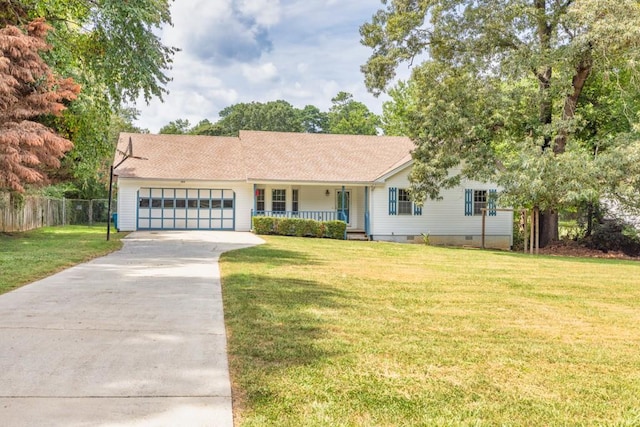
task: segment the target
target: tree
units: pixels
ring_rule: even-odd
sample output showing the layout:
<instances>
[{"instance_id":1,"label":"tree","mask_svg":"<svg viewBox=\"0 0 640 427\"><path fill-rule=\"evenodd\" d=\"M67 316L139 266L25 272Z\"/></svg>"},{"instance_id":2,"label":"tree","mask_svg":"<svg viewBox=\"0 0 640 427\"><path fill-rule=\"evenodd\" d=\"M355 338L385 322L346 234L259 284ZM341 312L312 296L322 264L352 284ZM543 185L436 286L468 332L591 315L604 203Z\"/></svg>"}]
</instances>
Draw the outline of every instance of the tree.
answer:
<instances>
[{"instance_id":1,"label":"tree","mask_svg":"<svg viewBox=\"0 0 640 427\"><path fill-rule=\"evenodd\" d=\"M116 140L110 133L110 128L120 123L121 104L141 98L148 100L166 93L165 85L169 80L166 74L170 67L175 48L163 46L156 31L163 25L171 24L168 0L141 0L137 1L105 0L10 0L0 2L0 25L22 25L37 17L45 17L53 27L47 39L52 48L42 55L48 65L58 74L73 77L83 88L77 99L60 116L36 119L73 142L74 146L62 160L62 168L56 172L60 179L73 180L78 188L89 188L102 181L114 152Z\"/></svg>"},{"instance_id":2,"label":"tree","mask_svg":"<svg viewBox=\"0 0 640 427\"><path fill-rule=\"evenodd\" d=\"M255 130L289 132L302 132L303 128L300 118L300 111L284 100L278 100L265 103L256 102L246 103L239 103L226 108L219 112L220 119L214 126L216 135L223 136L237 136L240 130Z\"/></svg>"},{"instance_id":3,"label":"tree","mask_svg":"<svg viewBox=\"0 0 640 427\"><path fill-rule=\"evenodd\" d=\"M170 80L165 74L170 67L175 48L164 46L156 32L163 24L171 24L169 5L169 0L139 0L134 2L118 0L11 0L0 3L0 25L22 25L36 18L45 18L55 28L50 41L52 48L46 58L48 64L58 71L72 71L78 82L91 83L91 87L104 91L115 105L120 105L121 101L135 101L140 95L147 101L166 92L164 85Z\"/></svg>"},{"instance_id":4,"label":"tree","mask_svg":"<svg viewBox=\"0 0 640 427\"><path fill-rule=\"evenodd\" d=\"M186 134L190 133L190 123L188 119L177 119L164 126L159 130L159 134Z\"/></svg>"},{"instance_id":5,"label":"tree","mask_svg":"<svg viewBox=\"0 0 640 427\"><path fill-rule=\"evenodd\" d=\"M507 0L482 1L460 0L392 0L361 28L363 43L373 49L373 54L363 68L366 84L375 95L387 90L400 63L423 59L413 70L409 84L415 105L407 116L408 132L417 144L412 180L414 193L419 201L438 197L440 189L456 185L463 178L495 180L504 188L504 200L520 206L542 208L541 245L557 238L558 210L582 201L598 199L604 192L613 193L628 180L616 181L614 189L606 182L615 177L614 159L622 152L633 155L635 137L612 138L608 149L595 155L592 148L598 139L584 131L594 123L585 93L599 85L599 78L607 77L617 82L607 97L612 100L640 94L634 82L617 78L623 73L637 73L640 35L640 6L636 0ZM624 128L631 129L639 118L628 116ZM460 165L460 173L452 177L448 172Z\"/></svg>"},{"instance_id":6,"label":"tree","mask_svg":"<svg viewBox=\"0 0 640 427\"><path fill-rule=\"evenodd\" d=\"M321 112L316 106L310 105L306 105L302 111L300 112L301 116L301 120L304 132L309 133L327 133L329 128L328 119L328 114L325 112Z\"/></svg>"},{"instance_id":7,"label":"tree","mask_svg":"<svg viewBox=\"0 0 640 427\"><path fill-rule=\"evenodd\" d=\"M379 122L379 118L368 109L363 103L355 101L352 94L344 92L339 92L332 100L333 104L328 113L329 129L329 133L336 134L347 134L376 135Z\"/></svg>"},{"instance_id":8,"label":"tree","mask_svg":"<svg viewBox=\"0 0 640 427\"><path fill-rule=\"evenodd\" d=\"M38 19L27 25L25 34L16 26L6 26L0 30L0 189L23 192L26 183L41 183L47 181L47 169L53 169L60 166L60 158L73 147L71 141L58 135L51 129L34 120L43 116L52 115L59 116L66 107L64 103L75 99L81 88L71 79L63 79L55 75L39 55L50 47L44 42L50 28L42 19Z\"/></svg>"},{"instance_id":9,"label":"tree","mask_svg":"<svg viewBox=\"0 0 640 427\"><path fill-rule=\"evenodd\" d=\"M381 127L385 135L396 136L408 136L410 133L410 127L409 118L415 109L414 100L407 82L400 81L397 86L389 90L390 101L383 103L383 114L381 118Z\"/></svg>"},{"instance_id":10,"label":"tree","mask_svg":"<svg viewBox=\"0 0 640 427\"><path fill-rule=\"evenodd\" d=\"M215 124L206 119L204 119L194 126L189 132L190 134L197 135L216 135L216 131Z\"/></svg>"}]
</instances>

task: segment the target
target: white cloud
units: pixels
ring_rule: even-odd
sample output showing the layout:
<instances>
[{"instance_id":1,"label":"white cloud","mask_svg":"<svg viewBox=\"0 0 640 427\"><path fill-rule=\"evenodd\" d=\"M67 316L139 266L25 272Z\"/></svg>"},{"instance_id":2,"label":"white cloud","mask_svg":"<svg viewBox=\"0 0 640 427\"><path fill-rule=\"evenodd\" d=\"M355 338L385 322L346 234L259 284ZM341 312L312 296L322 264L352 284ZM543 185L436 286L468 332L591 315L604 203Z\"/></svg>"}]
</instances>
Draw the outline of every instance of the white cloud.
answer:
<instances>
[{"instance_id":1,"label":"white cloud","mask_svg":"<svg viewBox=\"0 0 640 427\"><path fill-rule=\"evenodd\" d=\"M255 84L277 80L278 76L278 68L271 62L266 63L258 66L253 66L245 64L242 65L242 73L249 82Z\"/></svg>"},{"instance_id":2,"label":"white cloud","mask_svg":"<svg viewBox=\"0 0 640 427\"><path fill-rule=\"evenodd\" d=\"M215 89L217 90L212 90L207 93L215 100L218 101L217 104L222 104L226 106L232 105L238 101L238 92L234 89Z\"/></svg>"},{"instance_id":3,"label":"white cloud","mask_svg":"<svg viewBox=\"0 0 640 427\"><path fill-rule=\"evenodd\" d=\"M174 68L170 73L174 80L167 85L170 92L163 105L155 99L148 107L140 102L137 106L142 112L137 124L156 132L164 125L179 118L188 119L194 124L203 119L217 120L219 111L238 102L265 102L282 99L300 108L311 103L325 112L331 105L331 99L340 91L352 92L355 100L365 103L375 113L381 113L381 105L385 98L375 98L366 91L360 67L372 52L360 44L359 26L370 20L377 9L383 6L377 2L320 0L181 0L172 4L174 26L165 28L162 35L164 43L184 49L175 57Z\"/></svg>"},{"instance_id":4,"label":"white cloud","mask_svg":"<svg viewBox=\"0 0 640 427\"><path fill-rule=\"evenodd\" d=\"M280 21L281 9L279 0L240 0L238 6L240 12L255 19L257 25L269 27L275 25Z\"/></svg>"}]
</instances>

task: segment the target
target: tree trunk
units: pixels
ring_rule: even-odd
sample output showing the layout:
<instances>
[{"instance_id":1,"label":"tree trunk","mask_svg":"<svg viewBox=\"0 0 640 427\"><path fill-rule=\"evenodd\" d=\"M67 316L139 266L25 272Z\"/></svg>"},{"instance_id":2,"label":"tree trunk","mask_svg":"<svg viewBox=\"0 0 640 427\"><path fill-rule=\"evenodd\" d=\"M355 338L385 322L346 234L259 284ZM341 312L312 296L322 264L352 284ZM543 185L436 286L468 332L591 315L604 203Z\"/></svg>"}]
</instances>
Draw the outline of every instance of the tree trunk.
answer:
<instances>
[{"instance_id":1,"label":"tree trunk","mask_svg":"<svg viewBox=\"0 0 640 427\"><path fill-rule=\"evenodd\" d=\"M592 235L593 227L594 211L593 204L589 202L587 212L587 224L586 237L588 237Z\"/></svg>"},{"instance_id":2,"label":"tree trunk","mask_svg":"<svg viewBox=\"0 0 640 427\"><path fill-rule=\"evenodd\" d=\"M540 222L539 226L540 230L539 243L541 248L548 246L552 242L558 240L558 213L551 210L547 210L540 213Z\"/></svg>"},{"instance_id":3,"label":"tree trunk","mask_svg":"<svg viewBox=\"0 0 640 427\"><path fill-rule=\"evenodd\" d=\"M552 68L550 65L543 65L536 70L536 76L538 80L540 98L541 102L539 108L539 119L541 124L548 125L552 124L553 99L550 90L551 86ZM551 44L552 28L547 20L546 12L546 0L535 0L535 6L537 10L537 29L540 45L542 50L547 52L551 50ZM551 146L551 136L545 134L542 149L543 152Z\"/></svg>"},{"instance_id":4,"label":"tree trunk","mask_svg":"<svg viewBox=\"0 0 640 427\"><path fill-rule=\"evenodd\" d=\"M563 121L567 121L572 120L575 116L575 111L579 97L590 74L592 69L592 60L590 52L587 52L576 68L576 72L572 81L573 92L566 97L564 105L562 117ZM563 127L560 130L555 140L554 149L554 153L557 154L564 153L567 141L568 135L567 129Z\"/></svg>"},{"instance_id":5,"label":"tree trunk","mask_svg":"<svg viewBox=\"0 0 640 427\"><path fill-rule=\"evenodd\" d=\"M590 46L576 67L572 83L573 91L566 96L563 107L562 116L562 121L571 121L575 116L575 111L577 103L585 83L591 72L592 66ZM553 103L550 89L551 83L552 69L550 65L545 65L536 70L541 98L540 110L540 124L547 125L552 124L552 117ZM551 23L546 14L547 0L534 0L534 4L537 14L537 30L541 51L546 52L551 52L551 39L553 32L553 27L558 23ZM558 213L549 209L540 213L539 236L540 247L545 247L559 238L558 227ZM557 155L565 152L568 136L567 127L562 127L553 141L553 153ZM542 152L551 147L551 137L545 134L542 146Z\"/></svg>"}]
</instances>

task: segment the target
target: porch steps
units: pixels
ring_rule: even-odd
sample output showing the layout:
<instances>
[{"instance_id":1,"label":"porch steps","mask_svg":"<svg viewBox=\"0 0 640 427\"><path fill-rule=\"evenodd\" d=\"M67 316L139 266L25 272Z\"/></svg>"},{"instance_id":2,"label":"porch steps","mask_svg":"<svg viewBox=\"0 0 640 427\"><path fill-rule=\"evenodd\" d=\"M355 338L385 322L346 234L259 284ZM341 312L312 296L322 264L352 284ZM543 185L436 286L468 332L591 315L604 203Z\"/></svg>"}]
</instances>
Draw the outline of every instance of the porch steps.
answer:
<instances>
[{"instance_id":1,"label":"porch steps","mask_svg":"<svg viewBox=\"0 0 640 427\"><path fill-rule=\"evenodd\" d=\"M369 240L367 236L364 231L347 231L347 240L364 241L365 241Z\"/></svg>"}]
</instances>

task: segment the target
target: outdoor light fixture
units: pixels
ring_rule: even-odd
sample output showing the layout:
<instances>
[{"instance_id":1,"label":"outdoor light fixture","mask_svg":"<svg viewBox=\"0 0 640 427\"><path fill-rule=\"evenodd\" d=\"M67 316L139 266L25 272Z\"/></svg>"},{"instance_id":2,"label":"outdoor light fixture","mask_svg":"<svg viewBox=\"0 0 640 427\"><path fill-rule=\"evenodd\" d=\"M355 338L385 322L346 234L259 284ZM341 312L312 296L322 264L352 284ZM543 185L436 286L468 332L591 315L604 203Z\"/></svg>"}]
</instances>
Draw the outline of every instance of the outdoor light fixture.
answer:
<instances>
[{"instance_id":1,"label":"outdoor light fixture","mask_svg":"<svg viewBox=\"0 0 640 427\"><path fill-rule=\"evenodd\" d=\"M330 196L330 192L328 188L325 192L325 196L329 197Z\"/></svg>"}]
</instances>

